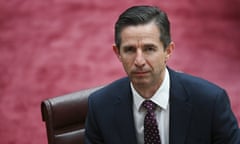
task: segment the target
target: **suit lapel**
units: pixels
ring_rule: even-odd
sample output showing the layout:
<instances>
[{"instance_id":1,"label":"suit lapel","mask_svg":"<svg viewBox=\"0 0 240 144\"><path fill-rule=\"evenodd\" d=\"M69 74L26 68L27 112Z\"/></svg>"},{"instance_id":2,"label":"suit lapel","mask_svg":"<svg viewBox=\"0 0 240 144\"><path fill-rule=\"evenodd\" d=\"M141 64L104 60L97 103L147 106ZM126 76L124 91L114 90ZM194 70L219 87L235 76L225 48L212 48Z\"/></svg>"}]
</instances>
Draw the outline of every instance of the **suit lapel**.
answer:
<instances>
[{"instance_id":1,"label":"suit lapel","mask_svg":"<svg viewBox=\"0 0 240 144\"><path fill-rule=\"evenodd\" d=\"M169 138L170 144L184 144L186 137L188 133L187 132L190 121L192 106L189 102L188 95L184 88L179 79L179 77L177 77L177 73L171 70L169 70L170 74L170 134Z\"/></svg>"},{"instance_id":2,"label":"suit lapel","mask_svg":"<svg viewBox=\"0 0 240 144\"><path fill-rule=\"evenodd\" d=\"M121 144L137 144L135 128L133 114L132 106L133 104L132 96L129 84L130 83L123 85L122 90L118 95L118 98L115 105L115 118L117 129L118 130L121 141L122 141Z\"/></svg>"}]
</instances>

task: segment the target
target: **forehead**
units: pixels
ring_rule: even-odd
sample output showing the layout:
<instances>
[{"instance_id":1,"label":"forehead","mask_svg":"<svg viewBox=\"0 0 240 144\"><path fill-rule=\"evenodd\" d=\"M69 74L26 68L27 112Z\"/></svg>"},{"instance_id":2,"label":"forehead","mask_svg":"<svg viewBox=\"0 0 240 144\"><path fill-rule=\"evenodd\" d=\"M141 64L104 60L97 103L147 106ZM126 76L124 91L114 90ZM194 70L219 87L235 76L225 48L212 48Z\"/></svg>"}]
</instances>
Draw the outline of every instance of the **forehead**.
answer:
<instances>
[{"instance_id":1,"label":"forehead","mask_svg":"<svg viewBox=\"0 0 240 144\"><path fill-rule=\"evenodd\" d=\"M157 26L154 22L151 22L151 23L139 25L133 26L127 26L122 30L121 35L121 43L123 44L135 42L140 42L138 41L145 42L156 42L156 43L160 42L160 32Z\"/></svg>"}]
</instances>

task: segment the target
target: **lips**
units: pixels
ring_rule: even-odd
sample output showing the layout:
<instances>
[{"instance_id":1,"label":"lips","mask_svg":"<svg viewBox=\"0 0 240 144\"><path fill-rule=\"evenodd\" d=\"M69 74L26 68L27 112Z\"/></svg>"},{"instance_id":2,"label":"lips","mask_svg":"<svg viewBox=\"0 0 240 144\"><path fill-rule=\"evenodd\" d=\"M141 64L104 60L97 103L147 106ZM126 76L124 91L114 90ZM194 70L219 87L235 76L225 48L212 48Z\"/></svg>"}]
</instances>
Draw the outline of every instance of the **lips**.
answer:
<instances>
[{"instance_id":1,"label":"lips","mask_svg":"<svg viewBox=\"0 0 240 144\"><path fill-rule=\"evenodd\" d=\"M131 73L134 75L137 76L143 76L149 73L148 71L135 71Z\"/></svg>"}]
</instances>

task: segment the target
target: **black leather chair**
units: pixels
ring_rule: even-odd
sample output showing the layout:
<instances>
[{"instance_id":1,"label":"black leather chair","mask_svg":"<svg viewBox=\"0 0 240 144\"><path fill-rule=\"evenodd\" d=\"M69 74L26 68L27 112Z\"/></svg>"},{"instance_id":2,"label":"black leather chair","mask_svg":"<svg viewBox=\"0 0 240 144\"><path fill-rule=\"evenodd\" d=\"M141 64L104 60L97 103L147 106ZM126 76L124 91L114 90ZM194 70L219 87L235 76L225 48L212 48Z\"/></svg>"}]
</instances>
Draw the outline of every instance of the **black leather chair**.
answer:
<instances>
[{"instance_id":1,"label":"black leather chair","mask_svg":"<svg viewBox=\"0 0 240 144\"><path fill-rule=\"evenodd\" d=\"M48 144L83 144L84 134L84 127L85 119L87 112L87 100L89 95L93 92L101 88L102 86L101 87L97 87L79 91L61 96L59 96L42 101L41 105L42 119L45 123L47 132Z\"/></svg>"}]
</instances>

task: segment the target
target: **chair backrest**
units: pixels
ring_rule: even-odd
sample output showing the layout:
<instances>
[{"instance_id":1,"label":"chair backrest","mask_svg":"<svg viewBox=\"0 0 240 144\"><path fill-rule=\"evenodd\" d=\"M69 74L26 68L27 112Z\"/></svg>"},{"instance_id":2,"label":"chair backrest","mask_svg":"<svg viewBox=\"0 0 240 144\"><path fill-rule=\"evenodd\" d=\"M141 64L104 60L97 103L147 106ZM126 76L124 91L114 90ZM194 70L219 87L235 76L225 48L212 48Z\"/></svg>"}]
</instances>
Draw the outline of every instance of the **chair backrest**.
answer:
<instances>
[{"instance_id":1,"label":"chair backrest","mask_svg":"<svg viewBox=\"0 0 240 144\"><path fill-rule=\"evenodd\" d=\"M61 96L59 96L42 101L41 105L42 119L45 122L46 126L48 140L48 144L83 144L84 136L84 125L88 107L87 102L88 96L93 92L101 88L102 86L101 87L97 87L79 91Z\"/></svg>"}]
</instances>

